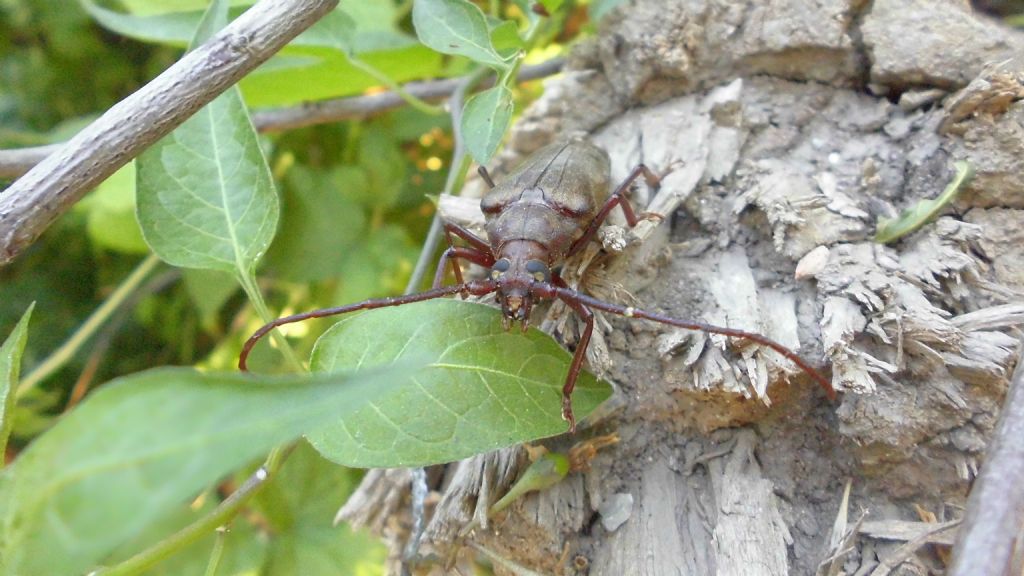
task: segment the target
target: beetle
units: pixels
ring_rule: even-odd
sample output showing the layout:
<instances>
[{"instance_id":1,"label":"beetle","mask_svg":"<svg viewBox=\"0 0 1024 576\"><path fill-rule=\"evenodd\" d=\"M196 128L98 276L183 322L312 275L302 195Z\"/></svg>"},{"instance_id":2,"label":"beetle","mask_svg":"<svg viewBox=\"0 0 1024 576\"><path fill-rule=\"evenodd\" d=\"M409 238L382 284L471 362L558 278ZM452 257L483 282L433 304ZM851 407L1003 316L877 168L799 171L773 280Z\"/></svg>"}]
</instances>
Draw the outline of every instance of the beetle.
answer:
<instances>
[{"instance_id":1,"label":"beetle","mask_svg":"<svg viewBox=\"0 0 1024 576\"><path fill-rule=\"evenodd\" d=\"M815 379L833 400L836 394L829 382L791 349L762 335L732 328L682 320L632 307L605 302L570 288L559 274L559 266L586 247L615 206L620 206L630 227L640 222L626 195L633 183L642 175L652 187L659 185L659 178L641 163L610 193L610 160L604 150L578 137L544 146L496 184L483 166L478 172L490 188L481 201L487 240L452 222L444 225L448 246L440 258L431 290L401 296L374 299L282 317L261 327L243 344L238 367L245 372L247 356L258 340L276 327L295 322L356 311L402 305L456 294L480 296L494 293L501 308L504 329L509 330L518 320L524 332L528 327L534 302L559 298L585 321L562 388L562 415L572 433L576 425L570 399L593 332L595 309L631 318L639 318L686 329L748 339L777 351ZM490 270L485 279L465 281L458 261L471 262ZM448 263L452 264L456 284L444 286L443 282ZM466 245L456 245L456 239L462 240ZM644 218L661 218L647 213Z\"/></svg>"}]
</instances>

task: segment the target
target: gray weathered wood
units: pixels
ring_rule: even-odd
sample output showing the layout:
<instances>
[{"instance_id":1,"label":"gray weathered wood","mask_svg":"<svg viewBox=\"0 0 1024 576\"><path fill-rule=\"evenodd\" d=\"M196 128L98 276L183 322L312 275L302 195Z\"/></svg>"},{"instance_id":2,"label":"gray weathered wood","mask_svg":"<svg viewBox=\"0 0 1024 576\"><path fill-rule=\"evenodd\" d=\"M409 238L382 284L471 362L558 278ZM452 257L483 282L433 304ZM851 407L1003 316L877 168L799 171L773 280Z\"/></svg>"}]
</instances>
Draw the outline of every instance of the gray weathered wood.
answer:
<instances>
[{"instance_id":1,"label":"gray weathered wood","mask_svg":"<svg viewBox=\"0 0 1024 576\"><path fill-rule=\"evenodd\" d=\"M586 289L619 285L632 294L632 304L679 317L738 322L793 344L812 362L821 362L845 395L833 405L798 380L785 384L788 371L741 341L718 347L712 339L628 319L610 318L594 332L604 332L609 364L596 363L617 385L614 411L600 422L600 433L619 433L620 443L596 456L591 471L534 496L467 538L537 572L573 574L589 563L590 574L813 574L923 573L942 569L930 552L935 536L919 533L901 542L864 534L860 521L875 530L931 512L938 521L922 530L952 530L991 433L1013 363L1024 288L1024 185L1024 103L997 95L1000 104L957 113L953 129L939 130L947 114L944 100L982 71L986 56L1019 42L1022 35L946 2L862 3L845 0L756 2L634 0L607 18L595 43L577 49L564 76L549 82L543 97L526 111L499 163L509 163L567 133L583 130L608 150L615 179L637 162L687 161L675 171L677 208L640 244L620 233L569 273ZM953 159L975 163L978 177L947 215L889 246L873 243L875 222L940 193L951 175ZM927 19L964 18L987 35L956 46L972 52L942 59L945 28L911 25L915 14L935 4ZM622 510L604 502L625 493L634 501L627 519L605 523L600 510L617 517ZM904 7L911 21L896 40L884 19ZM573 321L563 316L542 326L573 343ZM876 64L861 42L867 27L887 60ZM561 451L577 439L554 438L544 445ZM897 47L909 43L927 49L925 55ZM896 76L918 78L914 86L901 85ZM913 93L896 105L887 94ZM641 207L648 192L642 185L635 194ZM730 95L708 108L713 93ZM710 378L710 367L732 380Z\"/></svg>"},{"instance_id":2,"label":"gray weathered wood","mask_svg":"<svg viewBox=\"0 0 1024 576\"><path fill-rule=\"evenodd\" d=\"M950 576L1000 576L1004 574L1019 574L1024 554L1020 547L1021 539L1024 534L1024 489L1021 484L1024 477L1024 404L1024 359L1019 359L1007 399L1003 409L993 442L988 451L981 473L975 483L968 501L968 507L954 552L954 560L949 572Z\"/></svg>"}]
</instances>

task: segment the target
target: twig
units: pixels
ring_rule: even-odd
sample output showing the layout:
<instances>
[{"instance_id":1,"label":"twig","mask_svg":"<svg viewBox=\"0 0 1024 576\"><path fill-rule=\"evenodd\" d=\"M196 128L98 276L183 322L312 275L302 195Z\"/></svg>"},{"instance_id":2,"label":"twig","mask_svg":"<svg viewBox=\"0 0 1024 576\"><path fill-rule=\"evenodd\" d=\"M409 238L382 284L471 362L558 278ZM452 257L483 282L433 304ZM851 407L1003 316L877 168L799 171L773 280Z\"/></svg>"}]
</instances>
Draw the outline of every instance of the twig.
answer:
<instances>
[{"instance_id":1,"label":"twig","mask_svg":"<svg viewBox=\"0 0 1024 576\"><path fill-rule=\"evenodd\" d=\"M89 576L127 576L141 573L180 550L229 522L266 483L276 472L291 453L293 446L285 449L272 452L265 463L236 490L211 511L178 532L119 564L93 572Z\"/></svg>"},{"instance_id":2,"label":"twig","mask_svg":"<svg viewBox=\"0 0 1024 576\"><path fill-rule=\"evenodd\" d=\"M207 42L187 54L152 81L114 106L14 183L0 197L0 265L7 264L36 239L62 213L68 209L86 193L157 140L169 133L193 114L270 57L292 39L337 5L339 0L261 0Z\"/></svg>"},{"instance_id":3,"label":"twig","mask_svg":"<svg viewBox=\"0 0 1024 576\"><path fill-rule=\"evenodd\" d=\"M65 414L72 410L85 395L89 389L101 364L110 348L115 332L108 328L97 337L83 369L73 386L63 410Z\"/></svg>"},{"instance_id":4,"label":"twig","mask_svg":"<svg viewBox=\"0 0 1024 576\"><path fill-rule=\"evenodd\" d=\"M253 494L266 483L270 475L265 467L261 467L257 472L250 477L212 512L169 538L113 567L94 572L92 576L123 576L139 573L168 557L176 551L207 535L233 518Z\"/></svg>"},{"instance_id":5,"label":"twig","mask_svg":"<svg viewBox=\"0 0 1024 576\"><path fill-rule=\"evenodd\" d=\"M160 259L151 254L138 265L118 287L86 320L64 343L24 378L17 389L16 396L20 398L54 372L64 366L74 355L107 321L140 286L145 279L160 263Z\"/></svg>"},{"instance_id":6,"label":"twig","mask_svg":"<svg viewBox=\"0 0 1024 576\"><path fill-rule=\"evenodd\" d=\"M340 98L306 103L292 107L258 110L253 112L253 122L259 132L274 132L362 117L403 107L408 104L396 90L373 94ZM0 150L0 178L15 178L25 173L48 156L59 149L64 144L53 144L41 146ZM406 83L401 87L405 93L424 101L439 101L450 96L462 81L461 77L431 81ZM564 65L564 58L555 58L546 62L523 67L516 79L522 83L559 73ZM475 89L483 89L493 85L494 79L487 79L480 82Z\"/></svg>"},{"instance_id":7,"label":"twig","mask_svg":"<svg viewBox=\"0 0 1024 576\"><path fill-rule=\"evenodd\" d=\"M982 469L972 488L962 528L953 551L953 562L948 574L952 576L999 576L1010 573L1015 554L1019 555L1023 552L1015 546L1020 536L1024 520L1024 445L1021 441L1024 436L1024 355L1018 359L998 425L988 449Z\"/></svg>"},{"instance_id":8,"label":"twig","mask_svg":"<svg viewBox=\"0 0 1024 576\"><path fill-rule=\"evenodd\" d=\"M349 54L348 59L349 63L371 76L401 98L404 103L421 112L430 115L436 115L444 113L444 109L439 106L432 105L405 90L401 85L396 83L388 76L354 55Z\"/></svg>"},{"instance_id":9,"label":"twig","mask_svg":"<svg viewBox=\"0 0 1024 576\"><path fill-rule=\"evenodd\" d=\"M61 148L63 143L4 150L0 150L0 178L15 178L24 174L48 156Z\"/></svg>"},{"instance_id":10,"label":"twig","mask_svg":"<svg viewBox=\"0 0 1024 576\"><path fill-rule=\"evenodd\" d=\"M106 325L94 341L88 358L82 372L72 388L64 408L64 413L70 411L87 393L96 373L121 327L142 298L161 291L175 282L181 277L181 271L177 269L170 269L152 279L144 286L135 291L118 307L120 311Z\"/></svg>"}]
</instances>

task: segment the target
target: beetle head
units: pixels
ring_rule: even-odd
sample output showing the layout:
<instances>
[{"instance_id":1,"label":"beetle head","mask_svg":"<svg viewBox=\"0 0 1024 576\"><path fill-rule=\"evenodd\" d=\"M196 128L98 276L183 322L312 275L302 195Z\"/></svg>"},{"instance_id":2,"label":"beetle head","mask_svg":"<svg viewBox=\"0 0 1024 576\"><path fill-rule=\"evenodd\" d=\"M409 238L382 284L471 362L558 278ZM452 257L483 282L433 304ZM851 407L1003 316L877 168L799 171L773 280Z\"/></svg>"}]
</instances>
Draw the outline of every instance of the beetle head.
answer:
<instances>
[{"instance_id":1,"label":"beetle head","mask_svg":"<svg viewBox=\"0 0 1024 576\"><path fill-rule=\"evenodd\" d=\"M531 309L535 299L539 298L538 287L550 288L551 271L546 259L547 251L543 246L533 241L520 240L510 242L501 248L498 258L491 269L491 278L496 284L496 296L502 308L504 326L507 331L515 321L519 321L524 332L528 326Z\"/></svg>"}]
</instances>

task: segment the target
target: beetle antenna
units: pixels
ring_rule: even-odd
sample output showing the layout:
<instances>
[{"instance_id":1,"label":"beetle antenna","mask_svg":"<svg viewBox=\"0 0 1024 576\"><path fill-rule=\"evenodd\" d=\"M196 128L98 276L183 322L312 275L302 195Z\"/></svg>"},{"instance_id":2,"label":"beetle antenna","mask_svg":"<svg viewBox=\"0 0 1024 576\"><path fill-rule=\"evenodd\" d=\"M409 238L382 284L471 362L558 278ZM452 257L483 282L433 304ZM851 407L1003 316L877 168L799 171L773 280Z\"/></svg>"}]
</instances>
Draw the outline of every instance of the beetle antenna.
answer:
<instances>
[{"instance_id":1,"label":"beetle antenna","mask_svg":"<svg viewBox=\"0 0 1024 576\"><path fill-rule=\"evenodd\" d=\"M272 330L280 326L312 319L338 315L356 311L396 306L448 296L464 291L476 296L484 295L493 292L496 288L496 282L488 281L471 281L400 296L371 299L343 306L315 310L283 317L266 324L253 333L244 344L240 353L238 366L241 371L248 371L247 364L247 359L255 344Z\"/></svg>"},{"instance_id":2,"label":"beetle antenna","mask_svg":"<svg viewBox=\"0 0 1024 576\"><path fill-rule=\"evenodd\" d=\"M727 336L747 339L770 348L796 364L802 370L814 379L822 388L831 400L835 400L837 396L836 392L829 381L791 349L771 339L759 334L731 328L697 322L685 321L643 310L606 302L568 288L552 286L554 295L567 302L576 302L591 308L631 318L639 318L686 329L719 334Z\"/></svg>"},{"instance_id":3,"label":"beetle antenna","mask_svg":"<svg viewBox=\"0 0 1024 576\"><path fill-rule=\"evenodd\" d=\"M494 188L495 184L486 167L482 165L478 167L478 173L481 177L487 184L489 188Z\"/></svg>"}]
</instances>

